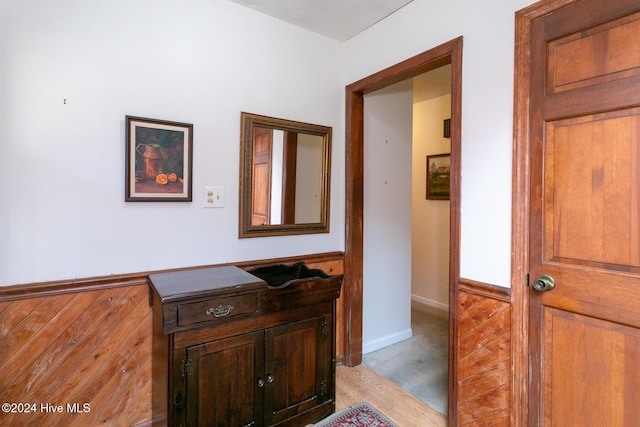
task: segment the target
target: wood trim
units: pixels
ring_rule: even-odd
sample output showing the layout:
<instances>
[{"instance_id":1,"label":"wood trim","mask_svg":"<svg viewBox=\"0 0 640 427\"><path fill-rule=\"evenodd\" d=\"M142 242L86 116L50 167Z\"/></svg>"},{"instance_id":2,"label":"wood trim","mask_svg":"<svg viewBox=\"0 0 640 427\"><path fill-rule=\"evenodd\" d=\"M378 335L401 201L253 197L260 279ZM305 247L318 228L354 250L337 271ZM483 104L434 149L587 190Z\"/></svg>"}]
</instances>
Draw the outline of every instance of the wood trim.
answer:
<instances>
[{"instance_id":1,"label":"wood trim","mask_svg":"<svg viewBox=\"0 0 640 427\"><path fill-rule=\"evenodd\" d=\"M484 297L509 303L511 302L511 290L507 288L467 279L463 278L460 278L459 283L459 290L471 294L479 295Z\"/></svg>"},{"instance_id":2,"label":"wood trim","mask_svg":"<svg viewBox=\"0 0 640 427\"><path fill-rule=\"evenodd\" d=\"M281 220L283 224L290 224L295 223L296 180L297 172L297 156L298 140L297 142L298 133L294 132L284 131L283 155L282 178L282 183Z\"/></svg>"},{"instance_id":3,"label":"wood trim","mask_svg":"<svg viewBox=\"0 0 640 427\"><path fill-rule=\"evenodd\" d=\"M86 291L147 284L146 276L151 273L134 273L136 274L109 276L102 276L87 278L55 281L16 285L0 287L0 302L12 301L21 299L47 297Z\"/></svg>"},{"instance_id":4,"label":"wood trim","mask_svg":"<svg viewBox=\"0 0 640 427\"><path fill-rule=\"evenodd\" d=\"M538 2L515 13L515 52L514 75L514 126L512 192L512 236L511 283L512 315L511 324L512 342L518 342L517 346L512 346L512 367L513 371L511 425L515 427L527 425L528 411L528 355L529 351L528 332L529 303L527 287L524 285L529 268L529 243L530 169L529 159L530 145L530 119L529 115L530 101L531 32L532 20L565 5L575 2L577 0L553 0Z\"/></svg>"},{"instance_id":5,"label":"wood trim","mask_svg":"<svg viewBox=\"0 0 640 427\"><path fill-rule=\"evenodd\" d=\"M362 363L363 269L363 202L364 175L363 116L364 98L362 92L358 93L347 88L346 101L347 116L346 121L346 157L345 162L347 181L346 179L345 210L345 259L344 296L345 318L347 326L345 337L345 364L350 367L356 366Z\"/></svg>"},{"instance_id":6,"label":"wood trim","mask_svg":"<svg viewBox=\"0 0 640 427\"><path fill-rule=\"evenodd\" d=\"M332 261L344 260L344 253L336 251L316 254L304 255L247 261L224 263L182 268L158 270L111 276L99 276L81 279L65 280L24 284L0 287L0 302L29 298L60 295L77 292L147 284L147 276L151 274L174 271L179 271L218 266L233 265L246 269L251 267L282 263L292 263L296 262L317 263Z\"/></svg>"},{"instance_id":7,"label":"wood trim","mask_svg":"<svg viewBox=\"0 0 640 427\"><path fill-rule=\"evenodd\" d=\"M458 318L459 294L458 290L460 275L460 236L461 180L461 149L462 137L461 132L462 110L462 69L463 39L461 37L452 41L449 46L452 68L451 123L450 127L451 147L450 200L450 221L449 286L449 306L453 308L453 312L450 308L449 321L450 328L449 337L449 354L456 354L459 348L458 335ZM458 402L458 392L454 384L458 383L459 362L456 358L450 357L449 362L448 425L457 425L458 421L456 409Z\"/></svg>"},{"instance_id":8,"label":"wood trim","mask_svg":"<svg viewBox=\"0 0 640 427\"><path fill-rule=\"evenodd\" d=\"M459 37L347 86L346 91L346 160L346 175L350 178L346 181L345 220L345 274L344 289L345 319L347 326L345 341L345 363L349 366L359 365L362 360L363 235L364 141L363 133L364 125L363 107L365 94L416 76L450 63L452 64L451 137L451 167L450 228L450 298L449 305L453 308L450 312L450 353L455 355L457 330L456 320L457 300L457 290L459 273L460 219L460 187L462 52L463 38ZM449 425L456 425L456 414L455 409L456 397L455 392L457 361L450 357L449 378Z\"/></svg>"},{"instance_id":9,"label":"wood trim","mask_svg":"<svg viewBox=\"0 0 640 427\"><path fill-rule=\"evenodd\" d=\"M355 94L360 92L364 95L406 80L451 63L450 57L453 51L452 46L458 41L462 42L462 36L449 42L417 55L362 79L347 86L347 91Z\"/></svg>"}]
</instances>

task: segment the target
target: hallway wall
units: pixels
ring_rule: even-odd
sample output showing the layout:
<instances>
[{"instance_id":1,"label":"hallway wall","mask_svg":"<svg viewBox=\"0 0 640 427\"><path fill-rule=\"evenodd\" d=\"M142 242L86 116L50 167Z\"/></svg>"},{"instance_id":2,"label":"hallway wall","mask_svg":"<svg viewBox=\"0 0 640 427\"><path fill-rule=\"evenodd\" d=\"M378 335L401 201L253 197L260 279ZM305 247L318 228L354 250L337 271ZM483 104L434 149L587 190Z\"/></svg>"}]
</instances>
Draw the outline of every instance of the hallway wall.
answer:
<instances>
[{"instance_id":1,"label":"hallway wall","mask_svg":"<svg viewBox=\"0 0 640 427\"><path fill-rule=\"evenodd\" d=\"M450 139L443 136L443 121L451 116L451 65L414 77L413 124L412 181L412 300L447 311L449 304L449 272L450 204L448 200L426 200L426 178L427 170L426 159L428 155L451 153Z\"/></svg>"},{"instance_id":2,"label":"hallway wall","mask_svg":"<svg viewBox=\"0 0 640 427\"><path fill-rule=\"evenodd\" d=\"M449 202L445 200L426 200L426 155L450 152L450 141L442 136L443 119L450 117L450 78L451 66L447 66L365 96L365 111L364 274L363 353L367 353L411 337L410 308L412 299L444 310L448 309L449 273Z\"/></svg>"},{"instance_id":3,"label":"hallway wall","mask_svg":"<svg viewBox=\"0 0 640 427\"><path fill-rule=\"evenodd\" d=\"M413 83L410 79L365 96L364 113L364 137L365 145L364 166L364 230L363 303L363 354L411 337L410 310L411 276L411 148Z\"/></svg>"}]
</instances>

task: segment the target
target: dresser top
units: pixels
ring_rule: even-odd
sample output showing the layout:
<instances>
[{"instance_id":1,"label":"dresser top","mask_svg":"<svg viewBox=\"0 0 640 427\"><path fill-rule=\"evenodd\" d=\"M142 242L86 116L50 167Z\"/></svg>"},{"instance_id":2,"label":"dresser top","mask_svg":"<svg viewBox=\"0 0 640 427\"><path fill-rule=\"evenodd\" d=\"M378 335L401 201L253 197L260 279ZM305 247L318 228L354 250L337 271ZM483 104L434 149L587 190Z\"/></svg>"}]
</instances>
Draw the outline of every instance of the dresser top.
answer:
<instances>
[{"instance_id":1,"label":"dresser top","mask_svg":"<svg viewBox=\"0 0 640 427\"><path fill-rule=\"evenodd\" d=\"M164 303L202 296L211 295L225 290L236 289L248 290L267 287L267 283L263 280L235 266L220 266L222 267L201 268L174 272L151 274L149 279L154 290L159 296L162 302Z\"/></svg>"}]
</instances>

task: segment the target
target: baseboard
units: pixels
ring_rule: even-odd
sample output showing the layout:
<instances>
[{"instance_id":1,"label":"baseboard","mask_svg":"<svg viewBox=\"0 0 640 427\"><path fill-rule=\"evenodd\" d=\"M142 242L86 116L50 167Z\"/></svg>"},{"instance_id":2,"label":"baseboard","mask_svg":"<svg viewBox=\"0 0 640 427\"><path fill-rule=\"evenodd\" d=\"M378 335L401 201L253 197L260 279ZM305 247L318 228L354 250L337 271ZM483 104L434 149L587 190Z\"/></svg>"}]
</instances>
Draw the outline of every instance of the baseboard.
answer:
<instances>
[{"instance_id":1,"label":"baseboard","mask_svg":"<svg viewBox=\"0 0 640 427\"><path fill-rule=\"evenodd\" d=\"M366 354L388 346L405 340L410 338L413 336L411 328L398 332L394 334L383 337L364 343L363 344L363 354Z\"/></svg>"},{"instance_id":2,"label":"baseboard","mask_svg":"<svg viewBox=\"0 0 640 427\"><path fill-rule=\"evenodd\" d=\"M449 305L430 299L413 294L411 296L411 300L424 305L440 310L448 312L449 310Z\"/></svg>"}]
</instances>

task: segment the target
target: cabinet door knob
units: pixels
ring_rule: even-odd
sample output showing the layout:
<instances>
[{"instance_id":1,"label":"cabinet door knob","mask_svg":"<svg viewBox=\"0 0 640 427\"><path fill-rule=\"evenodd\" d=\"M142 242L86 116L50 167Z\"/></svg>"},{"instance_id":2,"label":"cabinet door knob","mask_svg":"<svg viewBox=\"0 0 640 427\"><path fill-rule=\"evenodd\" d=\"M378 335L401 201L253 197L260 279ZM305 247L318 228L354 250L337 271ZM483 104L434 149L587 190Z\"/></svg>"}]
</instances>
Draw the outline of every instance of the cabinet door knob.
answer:
<instances>
[{"instance_id":1,"label":"cabinet door knob","mask_svg":"<svg viewBox=\"0 0 640 427\"><path fill-rule=\"evenodd\" d=\"M180 393L178 393L174 398L174 404L177 406L182 404L184 400L184 396Z\"/></svg>"},{"instance_id":2,"label":"cabinet door knob","mask_svg":"<svg viewBox=\"0 0 640 427\"><path fill-rule=\"evenodd\" d=\"M268 383L272 383L274 380L274 378L272 374L268 374L266 379Z\"/></svg>"},{"instance_id":3,"label":"cabinet door knob","mask_svg":"<svg viewBox=\"0 0 640 427\"><path fill-rule=\"evenodd\" d=\"M262 378L258 378L257 383L258 387L260 387L260 388L264 386L265 382Z\"/></svg>"}]
</instances>

